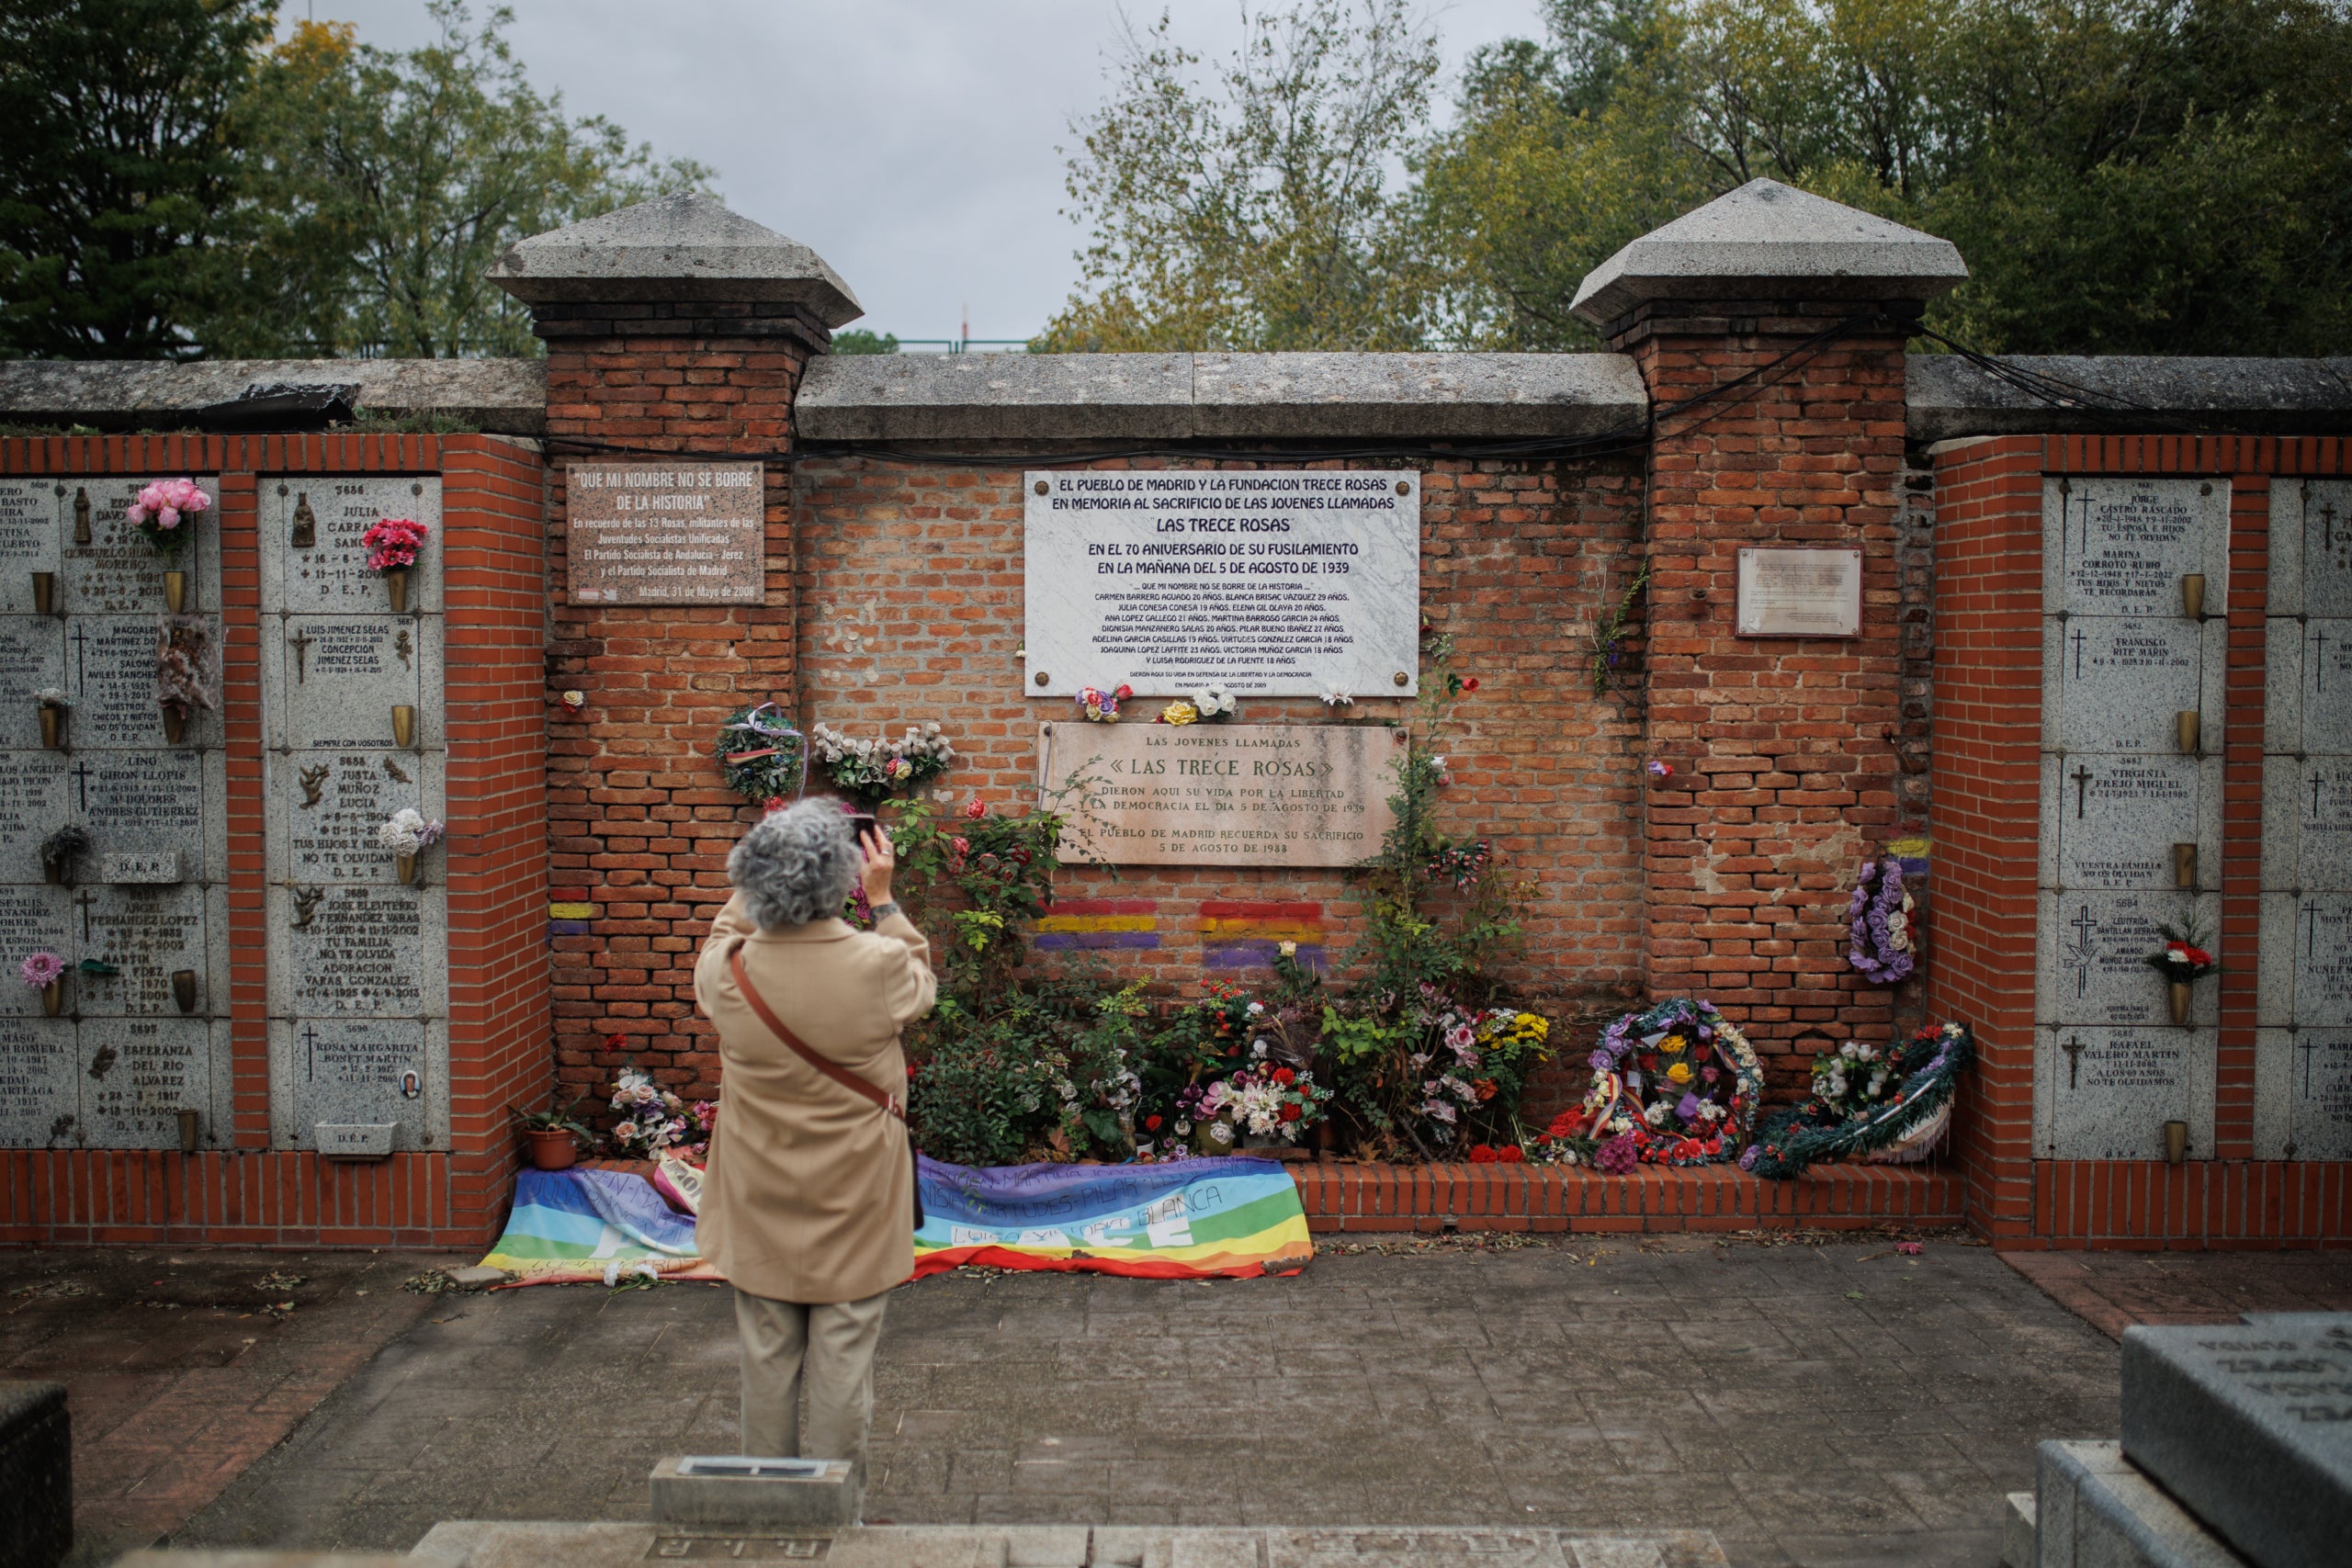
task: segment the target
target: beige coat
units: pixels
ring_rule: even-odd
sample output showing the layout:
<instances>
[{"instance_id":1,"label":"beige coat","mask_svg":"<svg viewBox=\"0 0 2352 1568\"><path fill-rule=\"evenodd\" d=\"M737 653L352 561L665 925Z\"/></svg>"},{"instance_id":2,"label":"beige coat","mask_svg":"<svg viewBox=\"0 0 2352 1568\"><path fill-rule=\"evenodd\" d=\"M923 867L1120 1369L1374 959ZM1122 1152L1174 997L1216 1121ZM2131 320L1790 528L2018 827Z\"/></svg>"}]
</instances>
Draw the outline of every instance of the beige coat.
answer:
<instances>
[{"instance_id":1,"label":"beige coat","mask_svg":"<svg viewBox=\"0 0 2352 1568\"><path fill-rule=\"evenodd\" d=\"M771 1010L811 1049L904 1101L908 1081L899 1029L932 1008L936 994L925 937L901 914L866 934L834 918L773 931L755 929L739 894L719 914L695 965L696 998L718 1032L723 1073L720 1113L709 1151L698 1229L699 1249L737 1288L760 1297L807 1304L849 1303L885 1292L911 1277L911 1168L905 1126L898 1118L811 1067L761 1023L739 994L728 956L741 938L746 971Z\"/></svg>"}]
</instances>

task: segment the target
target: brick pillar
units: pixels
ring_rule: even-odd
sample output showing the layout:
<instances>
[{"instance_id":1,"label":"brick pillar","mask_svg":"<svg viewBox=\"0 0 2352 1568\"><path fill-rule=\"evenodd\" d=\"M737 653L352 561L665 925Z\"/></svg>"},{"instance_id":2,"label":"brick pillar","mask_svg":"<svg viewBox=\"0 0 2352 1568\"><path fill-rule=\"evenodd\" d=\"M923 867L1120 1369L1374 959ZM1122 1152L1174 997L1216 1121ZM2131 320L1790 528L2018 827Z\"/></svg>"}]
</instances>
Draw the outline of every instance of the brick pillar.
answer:
<instances>
[{"instance_id":1,"label":"brick pillar","mask_svg":"<svg viewBox=\"0 0 2352 1568\"><path fill-rule=\"evenodd\" d=\"M1857 864L1900 834L1897 742L1903 738L1901 600L1895 526L1904 456L1905 341L1925 300L1965 274L1948 243L1767 181L1757 181L1632 244L1588 278L1576 306L1640 366L1654 404L1647 519L1647 750L1676 772L1649 788L1645 829L1645 974L1651 996L1704 995L1748 1031L1779 1089L1794 1088L1813 1051L1848 1037L1884 1040L1892 1028L1894 992L1866 984L1846 961L1846 908ZM1740 637L1735 627L1741 547L1860 548L1863 560L1861 635L1852 638Z\"/></svg>"},{"instance_id":2,"label":"brick pillar","mask_svg":"<svg viewBox=\"0 0 2352 1568\"><path fill-rule=\"evenodd\" d=\"M794 402L806 366L860 310L842 281L808 249L703 198L681 196L626 209L521 243L500 263L496 281L533 307L536 332L548 344L548 432L551 474L548 647L549 916L555 1041L561 1093L596 1092L631 1058L684 1095L718 1084L715 1043L695 1008L691 960L727 890L724 858L752 810L722 787L709 750L719 717L746 702L795 699L795 620L790 469L777 458L794 448ZM641 607L573 605L568 598L566 459L657 459L671 453L765 462L766 594L761 604ZM557 699L575 688L588 698L576 718Z\"/></svg>"}]
</instances>

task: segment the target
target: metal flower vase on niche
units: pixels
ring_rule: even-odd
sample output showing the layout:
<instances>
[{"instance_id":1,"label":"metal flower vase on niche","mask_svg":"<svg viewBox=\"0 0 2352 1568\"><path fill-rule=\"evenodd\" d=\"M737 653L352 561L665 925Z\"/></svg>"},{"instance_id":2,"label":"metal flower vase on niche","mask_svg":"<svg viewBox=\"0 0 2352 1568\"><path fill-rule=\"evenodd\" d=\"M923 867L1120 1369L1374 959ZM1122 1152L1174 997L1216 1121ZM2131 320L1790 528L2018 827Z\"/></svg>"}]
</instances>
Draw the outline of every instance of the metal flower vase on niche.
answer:
<instances>
[{"instance_id":1,"label":"metal flower vase on niche","mask_svg":"<svg viewBox=\"0 0 2352 1568\"><path fill-rule=\"evenodd\" d=\"M393 705L390 710L395 745L401 750L413 749L415 742L416 708L412 705Z\"/></svg>"},{"instance_id":2,"label":"metal flower vase on niche","mask_svg":"<svg viewBox=\"0 0 2352 1568\"><path fill-rule=\"evenodd\" d=\"M195 520L212 505L212 497L187 478L160 480L142 488L126 515L153 547L176 562L179 551L194 532ZM188 573L174 565L164 571L166 608L177 615L187 608Z\"/></svg>"},{"instance_id":3,"label":"metal flower vase on niche","mask_svg":"<svg viewBox=\"0 0 2352 1568\"><path fill-rule=\"evenodd\" d=\"M37 950L21 960L19 974L23 984L40 994L44 1014L50 1017L60 1016L63 1006L63 979L68 966L62 957L49 950Z\"/></svg>"},{"instance_id":4,"label":"metal flower vase on niche","mask_svg":"<svg viewBox=\"0 0 2352 1568\"><path fill-rule=\"evenodd\" d=\"M396 881L404 886L418 886L418 858L422 851L445 837L446 828L440 820L427 819L417 809L402 807L379 827L378 839L380 847L393 854Z\"/></svg>"},{"instance_id":5,"label":"metal flower vase on niche","mask_svg":"<svg viewBox=\"0 0 2352 1568\"><path fill-rule=\"evenodd\" d=\"M2186 1026L2190 1022L2193 1004L2193 982L2218 970L2218 963L2204 944L2209 940L2200 931L2193 914L2178 928L2160 924L2157 931L2166 940L2164 947L2145 960L2165 977L2167 987L2169 1015L2174 1025Z\"/></svg>"},{"instance_id":6,"label":"metal flower vase on niche","mask_svg":"<svg viewBox=\"0 0 2352 1568\"><path fill-rule=\"evenodd\" d=\"M56 573L52 571L34 571L30 574L35 611L37 615L46 616L55 614L55 593Z\"/></svg>"},{"instance_id":7,"label":"metal flower vase on niche","mask_svg":"<svg viewBox=\"0 0 2352 1568\"><path fill-rule=\"evenodd\" d=\"M194 1013L198 1004L198 975L194 969L181 969L171 972L170 982L175 1003L181 1014Z\"/></svg>"},{"instance_id":8,"label":"metal flower vase on niche","mask_svg":"<svg viewBox=\"0 0 2352 1568\"><path fill-rule=\"evenodd\" d=\"M210 623L205 616L174 615L159 617L156 660L157 691L166 741L179 745L186 737L190 717L197 710L211 710L218 705L220 676L218 650Z\"/></svg>"},{"instance_id":9,"label":"metal flower vase on niche","mask_svg":"<svg viewBox=\"0 0 2352 1568\"><path fill-rule=\"evenodd\" d=\"M367 567L385 578L391 612L401 615L408 612L412 573L419 553L430 531L429 525L413 519L386 517L381 518L362 536L362 544L368 549Z\"/></svg>"},{"instance_id":10,"label":"metal flower vase on niche","mask_svg":"<svg viewBox=\"0 0 2352 1568\"><path fill-rule=\"evenodd\" d=\"M40 728L42 747L54 750L63 748L68 716L73 705L73 699L61 688L49 687L37 690L32 695L39 706Z\"/></svg>"}]
</instances>

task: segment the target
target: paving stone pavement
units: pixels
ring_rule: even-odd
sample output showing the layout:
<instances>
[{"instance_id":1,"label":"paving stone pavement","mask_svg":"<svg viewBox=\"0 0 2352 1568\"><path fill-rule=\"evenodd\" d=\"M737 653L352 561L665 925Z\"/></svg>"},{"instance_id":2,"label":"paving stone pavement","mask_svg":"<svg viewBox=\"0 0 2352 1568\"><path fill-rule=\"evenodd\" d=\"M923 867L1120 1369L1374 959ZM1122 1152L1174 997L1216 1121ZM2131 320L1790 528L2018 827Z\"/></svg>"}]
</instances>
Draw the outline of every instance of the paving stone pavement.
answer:
<instances>
[{"instance_id":1,"label":"paving stone pavement","mask_svg":"<svg viewBox=\"0 0 2352 1568\"><path fill-rule=\"evenodd\" d=\"M2352 1251L2230 1251L2200 1252L2045 1251L2007 1253L2003 1259L2061 1303L2116 1340L2132 1325L2234 1323L2244 1312L2352 1312Z\"/></svg>"},{"instance_id":2,"label":"paving stone pavement","mask_svg":"<svg viewBox=\"0 0 2352 1568\"><path fill-rule=\"evenodd\" d=\"M1518 1524L1567 1530L1713 1529L1742 1566L1886 1563L1988 1568L1997 1557L2003 1494L2031 1486L2033 1443L2046 1437L2110 1436L2118 1429L2118 1349L1980 1247L1932 1240L1915 1259L1884 1242L1767 1246L1690 1237L1526 1246L1321 1257L1297 1279L1200 1284L1065 1275L945 1275L906 1287L892 1301L881 1350L869 1520L1255 1526ZM173 1539L176 1545L405 1550L442 1519L644 1519L647 1472L663 1453L733 1450L737 1420L732 1306L724 1288L678 1284L646 1290L547 1286L464 1298L394 1341Z\"/></svg>"}]
</instances>

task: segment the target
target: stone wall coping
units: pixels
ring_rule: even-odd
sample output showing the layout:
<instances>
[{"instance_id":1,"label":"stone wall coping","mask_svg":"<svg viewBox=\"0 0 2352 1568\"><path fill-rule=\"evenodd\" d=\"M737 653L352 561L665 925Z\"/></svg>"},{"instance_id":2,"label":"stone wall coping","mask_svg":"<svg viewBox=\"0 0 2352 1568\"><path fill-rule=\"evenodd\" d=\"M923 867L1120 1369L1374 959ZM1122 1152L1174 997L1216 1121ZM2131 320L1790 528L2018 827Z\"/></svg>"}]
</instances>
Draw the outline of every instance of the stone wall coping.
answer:
<instances>
[{"instance_id":1,"label":"stone wall coping","mask_svg":"<svg viewBox=\"0 0 2352 1568\"><path fill-rule=\"evenodd\" d=\"M361 359L163 361L0 360L0 419L30 423L86 424L107 432L166 427L184 422L198 409L236 399L251 386L276 384L357 386L355 402L371 412L401 417L438 414L490 434L537 436L545 428L546 375L542 360L517 359Z\"/></svg>"},{"instance_id":2,"label":"stone wall coping","mask_svg":"<svg viewBox=\"0 0 2352 1568\"><path fill-rule=\"evenodd\" d=\"M1611 354L1345 353L1216 354L1172 353L1116 355L829 355L812 363L797 403L799 433L805 439L851 441L1025 439L1334 437L1369 439L1582 436L1640 425L1647 414L1646 393L1632 359Z\"/></svg>"},{"instance_id":3,"label":"stone wall coping","mask_svg":"<svg viewBox=\"0 0 2352 1568\"><path fill-rule=\"evenodd\" d=\"M1955 355L1912 355L1907 362L1907 434L1918 443L2000 434L2174 433L2184 423L2199 431L2241 430L2266 434L2340 434L2352 429L2352 357L2310 358L2008 355L2005 364L2092 393L2075 406L2056 406ZM2136 418L2134 410L2146 410L2159 419Z\"/></svg>"},{"instance_id":4,"label":"stone wall coping","mask_svg":"<svg viewBox=\"0 0 2352 1568\"><path fill-rule=\"evenodd\" d=\"M625 208L520 241L509 248L490 271L491 282L526 303L633 301L671 303L695 300L790 302L805 306L829 328L840 328L864 312L846 283L809 246L739 215L710 197L683 193Z\"/></svg>"}]
</instances>

